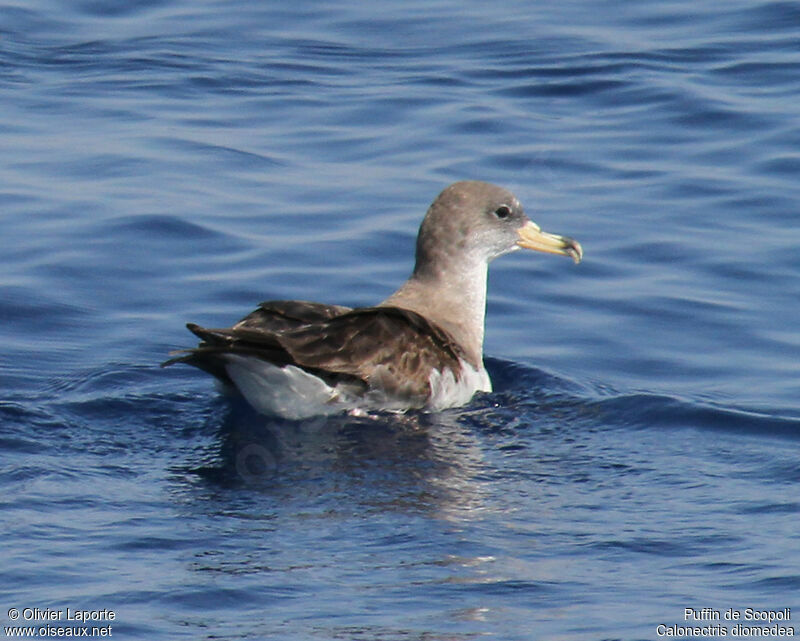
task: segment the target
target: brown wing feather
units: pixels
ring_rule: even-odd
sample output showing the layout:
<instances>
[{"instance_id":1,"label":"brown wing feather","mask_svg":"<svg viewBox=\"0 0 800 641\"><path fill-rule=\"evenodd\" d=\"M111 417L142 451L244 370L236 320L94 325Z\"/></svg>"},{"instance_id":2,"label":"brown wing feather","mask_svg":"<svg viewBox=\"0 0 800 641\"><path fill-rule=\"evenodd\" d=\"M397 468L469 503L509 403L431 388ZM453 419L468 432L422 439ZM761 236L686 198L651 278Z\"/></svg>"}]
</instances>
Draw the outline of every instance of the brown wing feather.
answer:
<instances>
[{"instance_id":1,"label":"brown wing feather","mask_svg":"<svg viewBox=\"0 0 800 641\"><path fill-rule=\"evenodd\" d=\"M462 351L448 333L414 312L392 307L359 308L322 324L310 325L279 336L278 340L298 365L304 368L353 376L363 381L371 388L382 389L391 395L403 397L419 397L424 402L430 393L429 380L431 369L451 369L458 373Z\"/></svg>"},{"instance_id":2,"label":"brown wing feather","mask_svg":"<svg viewBox=\"0 0 800 641\"><path fill-rule=\"evenodd\" d=\"M260 329L266 331L283 331L296 328L305 324L318 322L330 319L350 311L348 307L303 301L279 300L262 302L257 309L234 325L233 328L247 328Z\"/></svg>"},{"instance_id":3,"label":"brown wing feather","mask_svg":"<svg viewBox=\"0 0 800 641\"><path fill-rule=\"evenodd\" d=\"M175 356L160 365L164 367L177 363L185 363L196 367L216 377L226 383L231 383L225 367L224 354L252 355L278 365L290 364L292 359L270 333L247 328L239 330L233 328L217 329L208 329L189 322L186 327L202 340L197 348L175 351Z\"/></svg>"},{"instance_id":4,"label":"brown wing feather","mask_svg":"<svg viewBox=\"0 0 800 641\"><path fill-rule=\"evenodd\" d=\"M228 380L222 356L231 353L249 355L279 365L293 364L318 375L330 383L341 381L360 382L366 387L381 389L390 395L417 399L415 404L423 405L429 394L429 376L432 368L458 371L463 352L448 333L414 312L394 307L363 308L339 313L340 307L304 303L298 312L283 303L276 313L264 306L229 329L207 329L191 324L187 327L204 341L196 348L165 363L183 362L200 368L224 380ZM305 323L298 319L302 313L306 319L321 315L330 317ZM285 319L293 320L293 326L285 329L271 329L281 325ZM270 315L261 323L260 309Z\"/></svg>"}]
</instances>

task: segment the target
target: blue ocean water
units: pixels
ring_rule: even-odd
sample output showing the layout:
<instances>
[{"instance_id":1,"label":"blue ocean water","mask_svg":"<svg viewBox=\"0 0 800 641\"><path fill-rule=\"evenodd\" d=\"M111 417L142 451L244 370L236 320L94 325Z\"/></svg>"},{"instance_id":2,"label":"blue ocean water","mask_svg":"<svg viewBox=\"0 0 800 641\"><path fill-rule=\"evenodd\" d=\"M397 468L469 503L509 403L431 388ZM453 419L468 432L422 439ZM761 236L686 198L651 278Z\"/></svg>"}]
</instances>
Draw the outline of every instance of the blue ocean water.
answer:
<instances>
[{"instance_id":1,"label":"blue ocean water","mask_svg":"<svg viewBox=\"0 0 800 641\"><path fill-rule=\"evenodd\" d=\"M124 639L541 639L556 640L690 638L675 626L725 625L732 638L734 621L687 621L684 609L777 611L795 607L782 623L800 633L800 130L800 4L780 1L566 2L343 2L334 4L197 1L12 0L0 5L0 500L2 504L2 625L30 625L44 639L48 621L31 609L113 611L113 637ZM261 301L286 297L367 306L389 295L411 270L415 232L427 205L444 186L458 179L484 179L512 188L541 227L582 241L585 263L519 253L499 259L491 269L485 354L496 390L455 411L402 417L332 418L293 423L260 418L220 396L207 376L187 368L159 369L169 350L194 344L183 324L230 325Z\"/></svg>"}]
</instances>

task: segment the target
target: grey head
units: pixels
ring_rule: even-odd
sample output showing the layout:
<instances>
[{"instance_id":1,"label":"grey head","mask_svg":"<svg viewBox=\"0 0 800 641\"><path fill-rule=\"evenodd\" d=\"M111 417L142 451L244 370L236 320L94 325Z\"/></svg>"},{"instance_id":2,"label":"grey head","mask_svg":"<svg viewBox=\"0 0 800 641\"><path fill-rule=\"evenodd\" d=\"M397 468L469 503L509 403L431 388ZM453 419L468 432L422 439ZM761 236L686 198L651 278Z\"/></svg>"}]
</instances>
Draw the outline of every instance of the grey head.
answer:
<instances>
[{"instance_id":1,"label":"grey head","mask_svg":"<svg viewBox=\"0 0 800 641\"><path fill-rule=\"evenodd\" d=\"M582 258L582 250L579 244L570 238L546 233L528 218L519 200L507 189L482 181L461 181L450 185L441 192L429 208L421 225L417 239L414 276L420 279L435 278L455 263L485 264L502 255L523 248L571 256L577 263Z\"/></svg>"}]
</instances>

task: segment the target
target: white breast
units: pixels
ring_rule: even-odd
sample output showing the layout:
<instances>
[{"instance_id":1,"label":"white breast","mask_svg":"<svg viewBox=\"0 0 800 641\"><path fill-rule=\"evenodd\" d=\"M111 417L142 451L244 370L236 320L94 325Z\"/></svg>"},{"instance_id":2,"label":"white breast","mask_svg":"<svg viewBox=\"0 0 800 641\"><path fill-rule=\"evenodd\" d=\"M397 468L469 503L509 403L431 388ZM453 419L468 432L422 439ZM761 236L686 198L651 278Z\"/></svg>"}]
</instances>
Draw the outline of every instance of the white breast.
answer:
<instances>
[{"instance_id":1,"label":"white breast","mask_svg":"<svg viewBox=\"0 0 800 641\"><path fill-rule=\"evenodd\" d=\"M479 391L486 392L492 392L491 381L487 372L483 366L479 369L475 369L470 363L460 360L461 374L457 379L451 370L447 369L443 373L435 369L431 374L429 380L431 388L431 396L427 405L428 409L437 410L460 406L468 403L475 393Z\"/></svg>"}]
</instances>

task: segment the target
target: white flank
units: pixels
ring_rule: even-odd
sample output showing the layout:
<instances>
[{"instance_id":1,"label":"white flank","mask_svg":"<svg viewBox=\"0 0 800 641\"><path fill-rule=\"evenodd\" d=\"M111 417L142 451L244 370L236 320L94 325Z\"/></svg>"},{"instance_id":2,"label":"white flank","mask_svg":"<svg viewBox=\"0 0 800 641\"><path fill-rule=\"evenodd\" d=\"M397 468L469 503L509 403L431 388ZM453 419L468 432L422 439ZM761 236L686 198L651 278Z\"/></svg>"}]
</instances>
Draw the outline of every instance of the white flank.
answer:
<instances>
[{"instance_id":1,"label":"white flank","mask_svg":"<svg viewBox=\"0 0 800 641\"><path fill-rule=\"evenodd\" d=\"M452 370L447 369L443 373L438 370L432 370L429 380L431 391L431 395L426 407L433 410L442 410L448 408L460 406L468 403L475 393L479 391L486 392L492 392L491 381L487 372L483 366L478 371L468 363L460 360L461 376L457 381Z\"/></svg>"},{"instance_id":2,"label":"white flank","mask_svg":"<svg viewBox=\"0 0 800 641\"><path fill-rule=\"evenodd\" d=\"M292 365L280 367L259 359L242 355L228 354L226 358L226 371L237 388L251 406L260 413L295 420L344 411L366 410L402 411L409 407L409 400L387 396L381 389L374 389L359 397L352 394L345 388L333 388L316 376ZM466 404L477 391L491 392L491 382L485 368L478 370L462 360L460 364L462 371L458 380L451 370L432 370L430 377L431 395L424 408L436 411Z\"/></svg>"},{"instance_id":3,"label":"white flank","mask_svg":"<svg viewBox=\"0 0 800 641\"><path fill-rule=\"evenodd\" d=\"M336 391L319 378L291 365L280 367L259 359L245 356L229 354L226 358L226 371L238 389L252 407L262 414L279 416L290 419L299 419L317 415L328 414L341 410L332 400L336 398Z\"/></svg>"}]
</instances>

